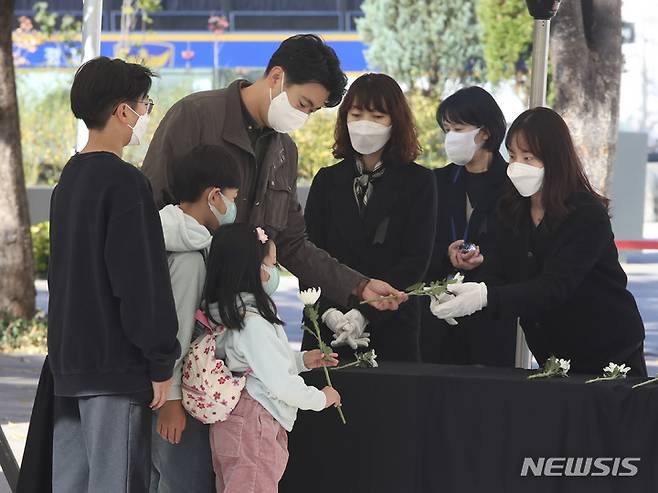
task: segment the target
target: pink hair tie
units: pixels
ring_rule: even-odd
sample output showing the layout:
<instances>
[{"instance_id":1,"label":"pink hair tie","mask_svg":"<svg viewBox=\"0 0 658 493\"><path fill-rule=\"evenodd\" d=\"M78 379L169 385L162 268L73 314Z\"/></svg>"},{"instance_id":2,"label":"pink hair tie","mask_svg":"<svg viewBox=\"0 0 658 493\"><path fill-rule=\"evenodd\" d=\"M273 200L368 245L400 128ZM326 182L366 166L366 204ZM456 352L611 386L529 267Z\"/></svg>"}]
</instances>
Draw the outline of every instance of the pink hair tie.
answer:
<instances>
[{"instance_id":1,"label":"pink hair tie","mask_svg":"<svg viewBox=\"0 0 658 493\"><path fill-rule=\"evenodd\" d=\"M258 239L262 244L266 244L269 239L267 235L263 229L259 227L256 227L256 231Z\"/></svg>"}]
</instances>

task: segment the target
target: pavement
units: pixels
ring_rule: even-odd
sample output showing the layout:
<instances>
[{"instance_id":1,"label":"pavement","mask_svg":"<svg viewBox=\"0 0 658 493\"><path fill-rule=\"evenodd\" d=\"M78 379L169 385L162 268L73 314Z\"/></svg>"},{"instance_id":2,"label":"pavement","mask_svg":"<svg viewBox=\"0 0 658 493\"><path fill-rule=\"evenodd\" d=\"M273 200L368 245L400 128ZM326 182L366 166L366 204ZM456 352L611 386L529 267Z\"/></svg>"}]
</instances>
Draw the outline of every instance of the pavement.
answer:
<instances>
[{"instance_id":1,"label":"pavement","mask_svg":"<svg viewBox=\"0 0 658 493\"><path fill-rule=\"evenodd\" d=\"M22 457L32 405L44 356L36 355L4 354L0 353L0 424L19 463ZM646 331L645 352L649 374L654 376L658 371L658 253L636 253L623 254L623 266L629 277L628 288L634 295L643 318ZM280 286L274 298L278 308L280 317L284 320L286 333L292 345L298 348L302 337L301 327L302 305L297 296L298 288L297 280L292 276L282 276ZM43 281L37 281L37 305L39 309L46 311L48 301L47 284ZM10 493L9 488L0 469L0 493Z\"/></svg>"}]
</instances>

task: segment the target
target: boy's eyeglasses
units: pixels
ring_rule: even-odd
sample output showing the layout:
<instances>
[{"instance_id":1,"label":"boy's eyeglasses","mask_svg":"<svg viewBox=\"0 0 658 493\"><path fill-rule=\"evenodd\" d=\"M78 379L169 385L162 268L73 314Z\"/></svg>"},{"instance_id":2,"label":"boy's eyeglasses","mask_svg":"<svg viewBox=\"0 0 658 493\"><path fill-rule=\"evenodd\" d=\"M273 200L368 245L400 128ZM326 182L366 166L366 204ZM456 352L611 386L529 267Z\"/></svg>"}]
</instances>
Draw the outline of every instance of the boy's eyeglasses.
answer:
<instances>
[{"instance_id":1,"label":"boy's eyeglasses","mask_svg":"<svg viewBox=\"0 0 658 493\"><path fill-rule=\"evenodd\" d=\"M146 105L147 109L147 114L151 114L152 111L154 106L154 101L150 98L146 99L148 100L132 100L132 102L142 103Z\"/></svg>"}]
</instances>

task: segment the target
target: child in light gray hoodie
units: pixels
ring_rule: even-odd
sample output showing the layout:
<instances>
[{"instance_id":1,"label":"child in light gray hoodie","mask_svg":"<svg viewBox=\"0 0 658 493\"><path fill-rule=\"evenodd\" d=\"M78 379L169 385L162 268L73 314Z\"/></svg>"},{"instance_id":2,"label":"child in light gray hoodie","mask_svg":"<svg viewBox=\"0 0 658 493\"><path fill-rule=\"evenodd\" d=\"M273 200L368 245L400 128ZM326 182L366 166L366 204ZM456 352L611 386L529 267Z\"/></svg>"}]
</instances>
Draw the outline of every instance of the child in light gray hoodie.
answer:
<instances>
[{"instance_id":1,"label":"child in light gray hoodie","mask_svg":"<svg viewBox=\"0 0 658 493\"><path fill-rule=\"evenodd\" d=\"M240 183L239 167L221 146L205 145L196 148L172 165L170 177L173 192L178 204L165 206L160 212L179 327L177 337L181 347L181 356L176 362L167 402L153 417L151 493L183 492L190 493L214 493L214 476L212 466L208 427L186 414L181 403L181 364L194 337L195 313L200 305L206 274L205 259L212 240L211 232L235 220L237 210L235 201Z\"/></svg>"}]
</instances>

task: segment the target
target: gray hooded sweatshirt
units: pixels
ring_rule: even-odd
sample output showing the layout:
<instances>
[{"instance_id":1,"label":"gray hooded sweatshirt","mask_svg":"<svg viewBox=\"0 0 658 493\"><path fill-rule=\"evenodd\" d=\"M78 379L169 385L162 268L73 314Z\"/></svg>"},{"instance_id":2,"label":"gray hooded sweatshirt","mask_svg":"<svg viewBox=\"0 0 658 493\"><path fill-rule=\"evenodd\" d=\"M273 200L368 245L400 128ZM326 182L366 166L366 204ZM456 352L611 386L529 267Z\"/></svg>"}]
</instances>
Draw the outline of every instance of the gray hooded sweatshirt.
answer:
<instances>
[{"instance_id":1,"label":"gray hooded sweatshirt","mask_svg":"<svg viewBox=\"0 0 658 493\"><path fill-rule=\"evenodd\" d=\"M205 254L209 248L212 240L211 233L193 217L183 212L178 206L168 205L160 211L165 247L168 253L168 262L179 327L177 338L181 347L181 355L175 364L173 374L173 381L169 391L168 400L175 400L182 399L181 381L182 373L182 360L189 350L195 326L195 313L200 304L206 275Z\"/></svg>"}]
</instances>

